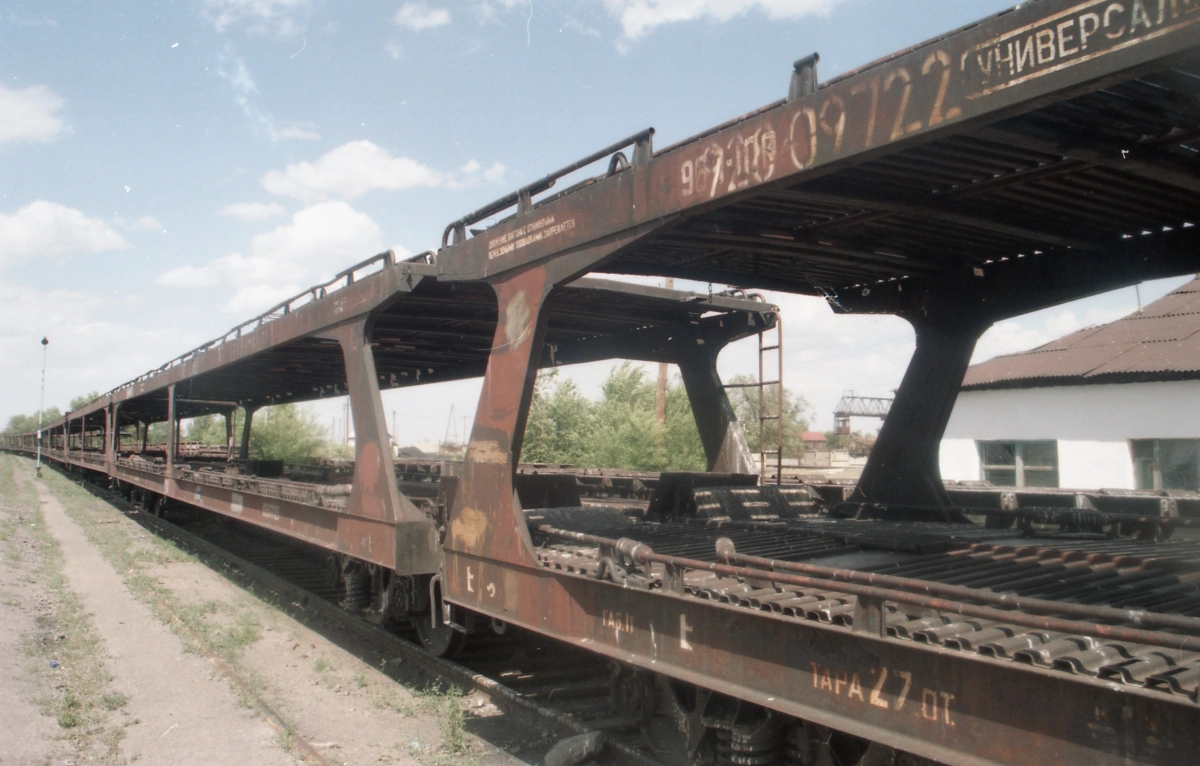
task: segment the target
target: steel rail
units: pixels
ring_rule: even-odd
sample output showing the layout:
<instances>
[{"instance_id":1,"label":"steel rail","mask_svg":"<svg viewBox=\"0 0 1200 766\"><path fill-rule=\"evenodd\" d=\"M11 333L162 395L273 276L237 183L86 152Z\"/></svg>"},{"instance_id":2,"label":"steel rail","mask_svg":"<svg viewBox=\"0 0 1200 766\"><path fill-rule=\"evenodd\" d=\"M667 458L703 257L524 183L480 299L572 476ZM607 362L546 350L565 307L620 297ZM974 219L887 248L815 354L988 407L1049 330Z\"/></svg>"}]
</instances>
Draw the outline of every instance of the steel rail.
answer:
<instances>
[{"instance_id":1,"label":"steel rail","mask_svg":"<svg viewBox=\"0 0 1200 766\"><path fill-rule=\"evenodd\" d=\"M1005 516L1019 519L1029 517L1040 518L1049 523L1070 523L1084 521L1095 521L1103 523L1155 524L1185 527L1200 527L1200 519L1165 516L1141 516L1100 511L1094 509L1039 506L1011 509L953 506L948 509L971 515L982 515ZM832 510L836 512L846 509L889 511L944 511L948 508L916 505L842 502L833 506ZM1151 499L1171 499L1165 497Z\"/></svg>"},{"instance_id":2,"label":"steel rail","mask_svg":"<svg viewBox=\"0 0 1200 766\"><path fill-rule=\"evenodd\" d=\"M1200 618L1141 610L1133 610L1055 601L904 577L784 561L737 553L733 542L727 538L721 538L716 541L717 556L727 563L737 564L774 571L796 572L838 581L856 583L959 599L964 599L1031 612L1044 612L1084 618L1104 619L1133 623L1144 627L1183 630L1200 635Z\"/></svg>"},{"instance_id":3,"label":"steel rail","mask_svg":"<svg viewBox=\"0 0 1200 766\"><path fill-rule=\"evenodd\" d=\"M547 535L593 545L610 547L617 553L636 563L645 564L656 563L747 579L763 580L790 586L834 591L856 596L904 604L1046 631L1081 635L1171 649L1177 651L1200 651L1200 636L1174 634L1115 625L1109 625L1006 610L890 588L748 567L708 562L656 553L647 545L627 538L613 539L559 529L544 525L537 529ZM1113 610L1121 614L1122 621L1135 622L1139 616L1154 614L1137 610ZM1058 602L1045 602L1057 608L1063 606Z\"/></svg>"}]
</instances>

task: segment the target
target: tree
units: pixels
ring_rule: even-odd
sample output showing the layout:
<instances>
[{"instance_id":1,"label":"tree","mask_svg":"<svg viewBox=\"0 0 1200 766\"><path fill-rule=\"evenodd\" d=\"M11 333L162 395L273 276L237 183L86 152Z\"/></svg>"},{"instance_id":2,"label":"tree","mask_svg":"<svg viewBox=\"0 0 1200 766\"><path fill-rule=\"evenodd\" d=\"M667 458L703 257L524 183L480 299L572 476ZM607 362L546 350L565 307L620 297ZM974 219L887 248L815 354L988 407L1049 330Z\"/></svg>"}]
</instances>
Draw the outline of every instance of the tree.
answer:
<instances>
[{"instance_id":1,"label":"tree","mask_svg":"<svg viewBox=\"0 0 1200 766\"><path fill-rule=\"evenodd\" d=\"M605 467L638 470L705 470L706 460L685 391L678 383L673 383L667 390L666 424L659 424L655 418L655 385L648 380L644 369L626 362L613 368L603 385L601 400L593 402L584 397L571 380L557 380L555 371L540 376L531 405L521 459L528 462L558 462L589 467Z\"/></svg>"},{"instance_id":2,"label":"tree","mask_svg":"<svg viewBox=\"0 0 1200 766\"><path fill-rule=\"evenodd\" d=\"M251 456L258 459L281 460L286 463L310 463L320 457L327 437L326 429L312 410L291 403L263 408L256 412L252 421L249 447Z\"/></svg>"},{"instance_id":3,"label":"tree","mask_svg":"<svg viewBox=\"0 0 1200 766\"><path fill-rule=\"evenodd\" d=\"M602 387L602 398L596 405L596 427L593 432L592 465L637 470L664 470L665 457L662 445L665 435L660 433L655 418L655 385L646 379L645 370L628 362L624 362L612 368Z\"/></svg>"},{"instance_id":4,"label":"tree","mask_svg":"<svg viewBox=\"0 0 1200 766\"><path fill-rule=\"evenodd\" d=\"M98 392L94 390L86 394L72 398L69 405L69 411L74 412L84 407L101 396Z\"/></svg>"},{"instance_id":5,"label":"tree","mask_svg":"<svg viewBox=\"0 0 1200 766\"><path fill-rule=\"evenodd\" d=\"M313 410L294 404L286 404L262 408L255 412L252 422L249 449L251 458L283 461L287 463L310 463L330 453L327 431ZM214 446L225 446L227 441L225 418L222 414L211 414L189 419L183 440ZM236 447L240 442L244 419L244 410L240 408L233 412L233 433Z\"/></svg>"},{"instance_id":6,"label":"tree","mask_svg":"<svg viewBox=\"0 0 1200 766\"><path fill-rule=\"evenodd\" d=\"M759 392L756 375L739 374L730 379L730 384L742 384L728 390L731 404L741 425L751 452L757 454L760 450ZM791 391L785 386L783 392L784 399L783 408L784 442L782 455L786 458L801 458L804 449L801 436L809 427L810 404L801 396ZM762 399L764 413L769 417L776 416L778 409L778 384L769 384L764 387ZM765 422L767 449L775 449L777 421L770 419ZM756 384L749 387L743 384Z\"/></svg>"},{"instance_id":7,"label":"tree","mask_svg":"<svg viewBox=\"0 0 1200 766\"><path fill-rule=\"evenodd\" d=\"M225 416L219 414L210 414L194 418L187 422L187 426L183 440L190 442L197 442L201 444L212 446L225 446L227 437ZM233 431L235 443L239 443L244 415L243 410L239 408L233 412Z\"/></svg>"},{"instance_id":8,"label":"tree","mask_svg":"<svg viewBox=\"0 0 1200 766\"><path fill-rule=\"evenodd\" d=\"M2 433L32 433L37 431L39 426L38 412L36 411L31 415L13 415ZM56 407L51 407L43 411L42 425L48 424L62 417L61 411Z\"/></svg>"},{"instance_id":9,"label":"tree","mask_svg":"<svg viewBox=\"0 0 1200 766\"><path fill-rule=\"evenodd\" d=\"M589 458L591 433L594 422L592 403L580 393L572 380L557 380L558 370L552 370L538 377L526 426L521 459L527 462L585 464Z\"/></svg>"}]
</instances>

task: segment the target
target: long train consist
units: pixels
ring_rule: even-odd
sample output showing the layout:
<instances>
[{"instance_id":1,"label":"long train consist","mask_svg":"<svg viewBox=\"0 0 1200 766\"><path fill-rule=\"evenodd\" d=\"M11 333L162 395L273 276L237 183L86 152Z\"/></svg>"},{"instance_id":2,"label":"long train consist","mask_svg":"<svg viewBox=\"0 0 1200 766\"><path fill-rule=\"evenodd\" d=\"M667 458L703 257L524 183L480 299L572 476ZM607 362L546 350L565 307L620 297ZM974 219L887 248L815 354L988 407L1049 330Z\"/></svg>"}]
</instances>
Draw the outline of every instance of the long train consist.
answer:
<instances>
[{"instance_id":1,"label":"long train consist","mask_svg":"<svg viewBox=\"0 0 1200 766\"><path fill-rule=\"evenodd\" d=\"M648 129L448 225L439 251L401 262L384 253L46 426L41 445L45 458L157 503L163 497L276 530L325 549L350 605L416 621L428 650L448 655L484 625L516 625L611 657L615 703L638 720L664 762L739 764L1088 764L1200 763L1200 543L1188 541L1200 507L1196 497L946 488L939 475L937 449L975 342L997 320L1144 280L1200 271L1200 0L1040 0L1022 5L820 84L814 55L796 62L787 98L657 152ZM895 313L916 328L916 350L856 488L760 486L714 363L724 344L775 325L776 308L738 292L702 295L583 279L591 271L671 277L824 296L835 313ZM644 477L649 499L614 509L588 499L588 476L520 468L521 443L537 371L544 367L610 358L671 362L681 370L710 471ZM351 400L357 456L345 476L283 475L246 459L254 412L263 406L339 395ZM380 390L480 376L482 389L465 461L431 470L393 463ZM177 445L180 419L245 410L240 444L206 457ZM605 172L554 193L556 179L606 160ZM159 449L146 443L149 423L176 423ZM33 453L37 435L5 436L5 448ZM495 226L470 228L513 207Z\"/></svg>"}]
</instances>

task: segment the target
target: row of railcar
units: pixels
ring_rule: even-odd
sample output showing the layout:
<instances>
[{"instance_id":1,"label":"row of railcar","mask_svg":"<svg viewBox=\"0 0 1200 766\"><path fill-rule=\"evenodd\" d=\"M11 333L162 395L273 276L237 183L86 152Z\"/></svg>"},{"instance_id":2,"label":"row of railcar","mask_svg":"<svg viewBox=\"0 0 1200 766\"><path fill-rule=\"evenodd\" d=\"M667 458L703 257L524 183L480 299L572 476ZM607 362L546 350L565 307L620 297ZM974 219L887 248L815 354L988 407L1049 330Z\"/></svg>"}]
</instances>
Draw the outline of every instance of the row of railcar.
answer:
<instances>
[{"instance_id":1,"label":"row of railcar","mask_svg":"<svg viewBox=\"0 0 1200 766\"><path fill-rule=\"evenodd\" d=\"M657 152L644 130L448 225L439 251L401 262L385 253L117 389L35 434L6 436L4 445L101 478L154 504L165 497L276 530L323 549L358 603L384 616L413 618L429 651L451 655L478 624L512 624L612 658L614 705L639 723L663 763L748 764L1195 764L1200 750L1200 546L1196 497L946 486L938 473L937 448L978 337L996 321L1139 281L1200 271L1200 2L1189 0L1035 0L821 83L815 55L796 60L784 99ZM912 323L917 347L860 480L853 487L761 484L715 367L723 346L776 325L778 310L748 289L823 296L837 314L890 313ZM521 445L538 370L606 358L677 364L708 461L706 473L633 474L520 464ZM380 391L482 376L482 389L465 458L456 464L393 460ZM249 460L253 414L264 406L348 395L356 438L353 462L301 470ZM179 443L177 423L207 413L229 417L228 444L211 452ZM587 278L590 271L729 284L734 291L695 294ZM555 192L557 180L594 164L601 174ZM148 425L171 423L161 449L147 443ZM245 429L233 434L231 413L241 408Z\"/></svg>"}]
</instances>

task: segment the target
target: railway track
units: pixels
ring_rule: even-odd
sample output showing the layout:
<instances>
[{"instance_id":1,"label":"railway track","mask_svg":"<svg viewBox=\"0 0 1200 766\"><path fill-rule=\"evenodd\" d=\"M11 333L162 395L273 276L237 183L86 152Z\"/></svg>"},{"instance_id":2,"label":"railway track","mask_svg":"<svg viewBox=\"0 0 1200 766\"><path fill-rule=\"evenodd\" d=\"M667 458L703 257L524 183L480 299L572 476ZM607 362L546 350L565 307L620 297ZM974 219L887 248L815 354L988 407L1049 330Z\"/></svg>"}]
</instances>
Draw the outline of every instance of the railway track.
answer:
<instances>
[{"instance_id":1,"label":"railway track","mask_svg":"<svg viewBox=\"0 0 1200 766\"><path fill-rule=\"evenodd\" d=\"M597 763L661 766L645 747L635 721L614 715L611 703L608 662L600 657L525 631L501 628L503 635L488 627L472 638L453 662L425 653L411 623L387 629L338 604L339 589L330 586L324 573L324 553L274 533L235 520L208 514L178 503L170 503L160 517L95 484L81 482L86 488L158 535L170 539L223 568L243 587L255 586L257 595L272 594L281 606L303 621L317 621L339 628L359 644L386 658L393 658L446 685L485 695L516 726L535 732L549 732L559 738L597 731L605 733L605 749Z\"/></svg>"}]
</instances>

